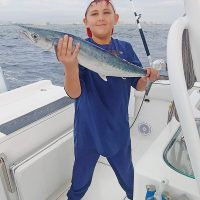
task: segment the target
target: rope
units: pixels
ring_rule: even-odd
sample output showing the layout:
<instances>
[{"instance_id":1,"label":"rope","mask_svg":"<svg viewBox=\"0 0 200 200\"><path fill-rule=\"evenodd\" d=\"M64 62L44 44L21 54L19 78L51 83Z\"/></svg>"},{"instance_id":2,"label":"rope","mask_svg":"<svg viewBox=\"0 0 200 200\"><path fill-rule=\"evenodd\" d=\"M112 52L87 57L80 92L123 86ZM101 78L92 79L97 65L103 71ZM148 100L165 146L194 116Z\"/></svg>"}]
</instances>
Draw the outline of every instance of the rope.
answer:
<instances>
[{"instance_id":1,"label":"rope","mask_svg":"<svg viewBox=\"0 0 200 200\"><path fill-rule=\"evenodd\" d=\"M196 78L193 67L193 63L191 51L190 46L189 37L189 33L187 29L185 29L183 33L182 44L182 54L183 62L184 72L187 88L188 90L192 88L193 87L195 82L196 82ZM176 119L178 122L179 120L178 114L176 110L174 100L171 104L168 114L168 123L170 122L173 117L174 115Z\"/></svg>"}]
</instances>

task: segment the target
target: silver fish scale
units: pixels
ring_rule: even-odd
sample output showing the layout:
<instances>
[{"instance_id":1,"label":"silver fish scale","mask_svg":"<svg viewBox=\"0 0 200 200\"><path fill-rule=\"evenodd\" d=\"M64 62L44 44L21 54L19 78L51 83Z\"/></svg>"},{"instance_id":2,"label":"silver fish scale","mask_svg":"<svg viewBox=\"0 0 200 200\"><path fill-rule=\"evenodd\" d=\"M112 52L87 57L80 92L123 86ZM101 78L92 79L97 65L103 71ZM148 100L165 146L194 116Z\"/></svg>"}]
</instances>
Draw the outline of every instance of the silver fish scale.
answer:
<instances>
[{"instance_id":1,"label":"silver fish scale","mask_svg":"<svg viewBox=\"0 0 200 200\"><path fill-rule=\"evenodd\" d=\"M108 65L106 66L111 66L114 68L119 69L123 71L131 73L138 74L138 76L144 76L145 74L145 70L129 62L118 57L113 55L109 52L108 52L93 44L83 40L76 37L74 39L75 44L79 42L82 46L82 51L87 52L88 52L88 55L92 56L99 60L100 62L104 62Z\"/></svg>"}]
</instances>

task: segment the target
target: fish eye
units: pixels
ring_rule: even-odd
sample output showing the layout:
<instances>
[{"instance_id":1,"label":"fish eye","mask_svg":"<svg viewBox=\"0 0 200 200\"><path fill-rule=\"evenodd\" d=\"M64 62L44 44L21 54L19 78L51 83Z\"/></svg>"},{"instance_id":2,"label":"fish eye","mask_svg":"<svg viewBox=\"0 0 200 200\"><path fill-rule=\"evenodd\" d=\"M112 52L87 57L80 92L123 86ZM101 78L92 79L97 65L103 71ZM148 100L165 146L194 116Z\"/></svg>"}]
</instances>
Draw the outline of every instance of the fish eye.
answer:
<instances>
[{"instance_id":1,"label":"fish eye","mask_svg":"<svg viewBox=\"0 0 200 200\"><path fill-rule=\"evenodd\" d=\"M35 33L32 33L31 35L33 39L37 42L39 39L39 35Z\"/></svg>"}]
</instances>

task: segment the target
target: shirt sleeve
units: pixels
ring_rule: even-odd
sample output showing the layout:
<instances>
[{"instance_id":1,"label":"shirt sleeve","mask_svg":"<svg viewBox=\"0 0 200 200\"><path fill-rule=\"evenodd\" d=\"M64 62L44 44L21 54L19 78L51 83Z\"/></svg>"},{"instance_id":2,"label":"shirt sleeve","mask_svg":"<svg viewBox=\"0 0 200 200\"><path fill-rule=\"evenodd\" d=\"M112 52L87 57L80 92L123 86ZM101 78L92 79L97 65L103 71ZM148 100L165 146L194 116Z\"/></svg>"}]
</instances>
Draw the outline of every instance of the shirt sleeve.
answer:
<instances>
[{"instance_id":1,"label":"shirt sleeve","mask_svg":"<svg viewBox=\"0 0 200 200\"><path fill-rule=\"evenodd\" d=\"M140 67L142 67L142 65L139 59L133 49L130 43L127 43L126 50L127 48L127 60L132 63ZM131 85L131 86L135 88L135 90L139 79L141 78L139 77L132 77L131 79L130 77Z\"/></svg>"},{"instance_id":2,"label":"shirt sleeve","mask_svg":"<svg viewBox=\"0 0 200 200\"><path fill-rule=\"evenodd\" d=\"M80 80L84 80L84 77L86 72L86 68L83 66L79 64L79 76Z\"/></svg>"}]
</instances>

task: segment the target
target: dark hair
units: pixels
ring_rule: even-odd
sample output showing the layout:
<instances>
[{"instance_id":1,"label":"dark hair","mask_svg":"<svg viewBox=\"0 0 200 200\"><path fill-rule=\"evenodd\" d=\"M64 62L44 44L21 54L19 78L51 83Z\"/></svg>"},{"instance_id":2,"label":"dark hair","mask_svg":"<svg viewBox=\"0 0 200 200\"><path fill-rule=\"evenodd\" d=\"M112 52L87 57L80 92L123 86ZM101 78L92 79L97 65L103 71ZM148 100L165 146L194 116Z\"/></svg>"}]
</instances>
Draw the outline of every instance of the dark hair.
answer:
<instances>
[{"instance_id":1,"label":"dark hair","mask_svg":"<svg viewBox=\"0 0 200 200\"><path fill-rule=\"evenodd\" d=\"M97 3L102 1L106 1L107 5L110 4L111 4L112 7L115 13L115 8L114 7L110 1L111 0L95 0L91 2L87 9L85 13L85 17L87 14L88 10L91 5L91 4L95 2L97 5Z\"/></svg>"}]
</instances>

